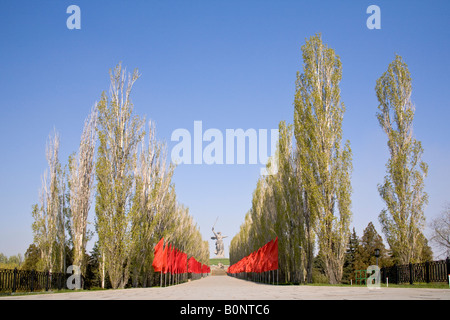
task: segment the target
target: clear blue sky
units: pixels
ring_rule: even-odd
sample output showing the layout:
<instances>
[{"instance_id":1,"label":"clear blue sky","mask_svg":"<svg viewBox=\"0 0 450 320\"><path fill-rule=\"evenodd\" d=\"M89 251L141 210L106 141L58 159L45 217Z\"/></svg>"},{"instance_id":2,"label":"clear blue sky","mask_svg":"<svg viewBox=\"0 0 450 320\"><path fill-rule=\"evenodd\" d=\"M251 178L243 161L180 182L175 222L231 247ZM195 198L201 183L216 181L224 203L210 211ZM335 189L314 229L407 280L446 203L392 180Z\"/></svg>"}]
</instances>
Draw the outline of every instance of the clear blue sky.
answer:
<instances>
[{"instance_id":1,"label":"clear blue sky","mask_svg":"<svg viewBox=\"0 0 450 320\"><path fill-rule=\"evenodd\" d=\"M430 166L426 186L430 200L425 212L428 222L440 212L445 202L450 200L450 172L448 162L450 155L450 96L449 33L450 1L298 1L248 1L124 1L29 1L3 0L0 4L0 151L0 252L9 255L24 253L33 240L31 206L37 202L42 174L46 168L45 145L49 133L56 127L61 136L60 160L65 164L69 154L77 150L84 119L102 91L109 88L108 70L120 62L130 70L138 68L143 75L134 86L133 97L136 113L156 121L158 138L168 141L169 152L175 143L170 142L171 133L178 128L185 128L192 132L194 120L202 120L204 129L273 129L282 120L292 123L296 72L302 69L301 47L310 36L321 31L323 40L339 54L343 64L342 99L347 108L344 120L344 138L350 140L353 153L353 226L359 236L371 220L381 235L378 216L383 207L376 186L383 181L388 155L385 136L376 120L377 102L374 89L376 81L398 52L408 64L413 80L413 101L416 106L414 136L422 142L425 150L424 159ZM212 236L210 228L218 216L217 229L230 237L224 242L227 254L230 239L237 233L250 204L261 165L181 165L176 170L174 178L179 201L188 206L205 239ZM72 3L81 8L81 30L70 30L66 28L67 8ZM368 30L366 8L374 3L381 8L381 30Z\"/></svg>"}]
</instances>

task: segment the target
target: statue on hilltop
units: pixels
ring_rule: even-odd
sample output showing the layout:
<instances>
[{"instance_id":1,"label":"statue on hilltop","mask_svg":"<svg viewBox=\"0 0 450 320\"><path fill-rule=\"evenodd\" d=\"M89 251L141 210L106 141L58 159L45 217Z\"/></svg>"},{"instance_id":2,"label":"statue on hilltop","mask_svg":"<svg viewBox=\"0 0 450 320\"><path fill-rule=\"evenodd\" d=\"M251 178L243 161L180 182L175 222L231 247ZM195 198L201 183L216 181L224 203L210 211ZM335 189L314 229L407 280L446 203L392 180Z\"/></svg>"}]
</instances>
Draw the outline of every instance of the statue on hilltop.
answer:
<instances>
[{"instance_id":1,"label":"statue on hilltop","mask_svg":"<svg viewBox=\"0 0 450 320\"><path fill-rule=\"evenodd\" d=\"M216 248L215 251L216 258L224 258L224 248L223 239L227 237L228 236L222 236L221 232L217 232L217 234L214 230L214 227L212 227L212 232L214 233L214 237L211 237L212 240L216 240L215 247Z\"/></svg>"}]
</instances>

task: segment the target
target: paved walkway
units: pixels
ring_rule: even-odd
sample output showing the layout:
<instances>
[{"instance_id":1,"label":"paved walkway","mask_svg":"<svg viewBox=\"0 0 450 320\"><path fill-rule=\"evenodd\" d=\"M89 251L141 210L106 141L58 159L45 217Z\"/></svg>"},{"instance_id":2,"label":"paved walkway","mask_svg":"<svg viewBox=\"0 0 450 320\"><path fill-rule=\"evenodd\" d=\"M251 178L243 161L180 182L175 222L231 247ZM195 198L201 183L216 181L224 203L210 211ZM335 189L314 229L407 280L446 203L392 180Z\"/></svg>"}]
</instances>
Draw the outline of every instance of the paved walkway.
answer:
<instances>
[{"instance_id":1,"label":"paved walkway","mask_svg":"<svg viewBox=\"0 0 450 320\"><path fill-rule=\"evenodd\" d=\"M211 276L206 278L164 288L140 288L113 290L63 293L0 297L0 300L8 299L47 300L126 300L130 299L137 300L262 300L341 300L347 299L352 300L403 300L408 299L431 300L450 300L450 289L392 288L370 289L363 287L305 286L278 286L255 283L226 276Z\"/></svg>"}]
</instances>

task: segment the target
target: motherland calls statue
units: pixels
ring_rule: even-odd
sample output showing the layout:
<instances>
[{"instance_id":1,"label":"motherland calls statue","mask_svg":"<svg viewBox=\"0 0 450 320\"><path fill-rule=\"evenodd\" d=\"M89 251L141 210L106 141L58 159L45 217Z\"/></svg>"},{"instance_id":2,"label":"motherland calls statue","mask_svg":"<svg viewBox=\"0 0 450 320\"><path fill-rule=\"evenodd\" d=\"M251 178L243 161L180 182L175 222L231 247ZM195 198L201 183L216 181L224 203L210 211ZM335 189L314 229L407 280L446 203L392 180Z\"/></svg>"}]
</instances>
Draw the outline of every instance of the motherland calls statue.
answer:
<instances>
[{"instance_id":1,"label":"motherland calls statue","mask_svg":"<svg viewBox=\"0 0 450 320\"><path fill-rule=\"evenodd\" d=\"M214 237L211 237L212 240L216 240L215 246L216 246L215 252L216 256L216 258L224 258L224 249L223 238L225 238L228 236L222 236L220 231L216 233L214 230L214 227L212 227L212 232L214 233Z\"/></svg>"}]
</instances>

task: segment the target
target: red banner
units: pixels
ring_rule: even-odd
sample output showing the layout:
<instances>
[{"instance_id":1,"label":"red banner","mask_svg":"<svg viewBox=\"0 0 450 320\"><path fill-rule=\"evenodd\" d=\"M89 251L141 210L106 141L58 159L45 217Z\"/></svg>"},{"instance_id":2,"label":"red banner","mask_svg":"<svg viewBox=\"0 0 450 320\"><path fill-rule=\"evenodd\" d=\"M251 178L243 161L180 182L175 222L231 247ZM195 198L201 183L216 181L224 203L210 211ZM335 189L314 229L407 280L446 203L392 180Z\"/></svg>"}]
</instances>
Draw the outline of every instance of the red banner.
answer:
<instances>
[{"instance_id":1,"label":"red banner","mask_svg":"<svg viewBox=\"0 0 450 320\"><path fill-rule=\"evenodd\" d=\"M262 247L248 255L244 257L236 263L232 265L228 268L228 273L254 272L259 273L278 269L278 236L275 240L271 240Z\"/></svg>"},{"instance_id":2,"label":"red banner","mask_svg":"<svg viewBox=\"0 0 450 320\"><path fill-rule=\"evenodd\" d=\"M161 238L161 239L155 247L154 250L154 257L152 265L154 269L155 272L162 272L163 266L163 260L164 242L164 238Z\"/></svg>"},{"instance_id":3,"label":"red banner","mask_svg":"<svg viewBox=\"0 0 450 320\"><path fill-rule=\"evenodd\" d=\"M193 257L187 259L187 254L176 248L170 244L165 246L164 245L164 238L162 238L157 244L154 249L154 258L152 264L155 272L169 273L173 274L190 273L210 273L210 267L206 265L203 265L199 262Z\"/></svg>"}]
</instances>

